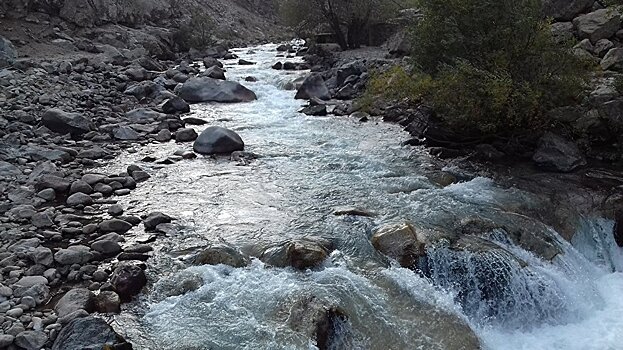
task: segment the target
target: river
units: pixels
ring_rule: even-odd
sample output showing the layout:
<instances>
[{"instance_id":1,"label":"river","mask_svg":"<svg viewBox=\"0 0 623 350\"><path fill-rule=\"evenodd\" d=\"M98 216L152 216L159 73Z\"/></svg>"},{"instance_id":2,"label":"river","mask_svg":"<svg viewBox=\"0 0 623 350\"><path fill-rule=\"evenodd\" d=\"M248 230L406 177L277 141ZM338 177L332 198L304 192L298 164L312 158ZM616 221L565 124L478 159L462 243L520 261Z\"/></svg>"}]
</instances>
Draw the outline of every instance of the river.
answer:
<instances>
[{"instance_id":1,"label":"river","mask_svg":"<svg viewBox=\"0 0 623 350\"><path fill-rule=\"evenodd\" d=\"M384 223L408 220L426 227L449 228L462 218L477 216L520 226L533 221L508 211L521 201L522 206L538 205L529 194L513 188L503 188L490 179L463 177L459 169L441 169L425 151L400 145L409 136L398 127L375 120L365 123L346 117L309 117L298 113L302 102L293 99L295 91L283 90L284 84L307 72L276 71L270 68L276 61L276 45L234 50L240 57L258 64L246 66L226 63L228 79L241 82L258 94L258 100L248 104L195 104L191 115L238 132L246 143L246 150L262 156L245 166L225 158L201 157L160 166L139 161L147 155L165 159L179 149L192 150L192 144L151 144L123 154L111 163L108 170L120 172L134 162L147 169L153 177L121 200L130 213L161 211L177 218L177 229L157 241L147 272L153 284L115 320L115 328L139 349L315 349L314 341L287 326L288 305L303 295L311 295L339 306L348 316L341 339L333 345L339 349L460 349L465 330L473 329L484 349L502 350L529 349L623 350L623 255L612 239L612 221L585 217L570 245L550 228L542 228L562 253L549 261L513 243L503 230L494 230L485 240L507 252L485 262L474 252L458 251L441 246L428 252L431 274L425 277L389 261L373 249L369 239L375 227ZM256 259L246 269L223 266L192 266L186 262L192 254L211 242L226 242L248 252L298 237L321 237L332 241L336 248L321 268L305 271L268 267ZM374 217L335 216L332 211L338 206L357 206L378 214ZM492 298L484 295L481 284L504 275L505 287ZM445 187L439 184L433 175L445 170L463 180ZM190 280L202 280L198 289L178 295L170 292ZM256 77L258 82L243 82L246 76Z\"/></svg>"}]
</instances>

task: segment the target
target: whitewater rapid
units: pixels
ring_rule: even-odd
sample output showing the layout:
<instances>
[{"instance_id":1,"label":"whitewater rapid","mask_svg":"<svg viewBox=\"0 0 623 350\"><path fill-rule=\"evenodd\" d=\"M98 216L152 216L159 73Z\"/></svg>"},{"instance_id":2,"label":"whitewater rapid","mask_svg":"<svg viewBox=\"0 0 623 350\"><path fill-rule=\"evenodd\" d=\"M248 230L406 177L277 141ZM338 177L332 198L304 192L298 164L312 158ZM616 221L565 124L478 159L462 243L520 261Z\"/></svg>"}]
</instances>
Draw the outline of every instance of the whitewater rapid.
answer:
<instances>
[{"instance_id":1,"label":"whitewater rapid","mask_svg":"<svg viewBox=\"0 0 623 350\"><path fill-rule=\"evenodd\" d=\"M613 223L599 218L584 218L572 243L565 242L553 229L550 234L564 252L549 262L509 241L503 232L495 232L488 239L528 264L528 268L509 259L510 291L493 304L479 301L483 298L468 287L480 277L480 271L471 270L473 255L461 255L443 247L429 252L434 273L427 278L389 262L368 243L372 230L381 223L407 219L428 226L445 227L458 218L474 216L508 219L503 211L517 201L530 205L531 195L515 189L502 188L487 178L472 178L444 187L430 179L437 165L424 151L400 145L409 136L398 127L375 120L365 123L346 117L308 117L297 112L302 104L283 86L308 72L275 71L270 68L276 61L276 44L235 50L237 55L256 64L243 67L226 60L227 79L242 82L259 96L253 103L194 105L192 115L213 124L228 127L242 135L248 150L262 157L245 167L226 159L199 158L151 168L152 178L123 199L130 212L162 211L178 219L180 231L158 243L148 273L155 282L148 292L116 319L117 329L139 349L315 349L314 341L286 327L287 303L303 295L312 294L335 303L349 315L349 326L337 349L444 349L461 341L461 326L467 324L477 335L484 349L498 350L538 349L583 350L623 350L623 257L612 236ZM326 237L336 242L336 249L321 268L307 271L271 268L256 260L246 269L223 266L189 266L184 261L198 248L212 242L227 242L248 251L293 237ZM192 145L152 144L122 155L110 165L111 170L120 171L147 155L163 158ZM358 206L379 214L373 218L336 217L332 213L335 206ZM170 297L170 289L189 278L201 282L198 289ZM448 264L457 260L468 269L455 274ZM258 82L244 82L247 76L254 76Z\"/></svg>"}]
</instances>

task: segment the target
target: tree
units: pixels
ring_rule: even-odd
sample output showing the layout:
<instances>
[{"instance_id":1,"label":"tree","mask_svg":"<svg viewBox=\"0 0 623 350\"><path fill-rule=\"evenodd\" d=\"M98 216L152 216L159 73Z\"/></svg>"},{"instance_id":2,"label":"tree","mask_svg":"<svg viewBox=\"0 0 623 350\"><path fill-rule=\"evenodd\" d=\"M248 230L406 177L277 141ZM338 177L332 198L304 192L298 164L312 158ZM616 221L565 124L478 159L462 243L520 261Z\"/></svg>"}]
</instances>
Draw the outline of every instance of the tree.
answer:
<instances>
[{"instance_id":1,"label":"tree","mask_svg":"<svg viewBox=\"0 0 623 350\"><path fill-rule=\"evenodd\" d=\"M336 36L337 43L344 49L360 47L364 40L364 36L370 24L376 21L381 21L401 7L401 3L395 0L281 0L280 5L280 11L287 24L295 28L298 33L306 33L314 30L320 24L327 24Z\"/></svg>"},{"instance_id":2,"label":"tree","mask_svg":"<svg viewBox=\"0 0 623 350\"><path fill-rule=\"evenodd\" d=\"M569 43L556 43L552 36L549 22L541 17L541 0L419 0L419 8L424 16L414 25L412 43L413 83L410 92L417 96L408 96L429 103L446 124L452 129L464 134L509 134L550 127L552 122L547 117L549 111L555 108L579 103L583 95L587 74L586 65L572 53Z\"/></svg>"}]
</instances>

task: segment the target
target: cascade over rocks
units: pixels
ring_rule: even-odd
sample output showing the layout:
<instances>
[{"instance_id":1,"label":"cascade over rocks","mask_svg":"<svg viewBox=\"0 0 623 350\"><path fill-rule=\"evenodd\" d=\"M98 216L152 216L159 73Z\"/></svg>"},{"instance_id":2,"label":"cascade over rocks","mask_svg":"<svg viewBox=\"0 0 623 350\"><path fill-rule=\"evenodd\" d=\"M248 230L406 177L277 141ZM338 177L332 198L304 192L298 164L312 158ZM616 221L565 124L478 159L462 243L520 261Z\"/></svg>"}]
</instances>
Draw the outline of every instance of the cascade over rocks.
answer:
<instances>
[{"instance_id":1,"label":"cascade over rocks","mask_svg":"<svg viewBox=\"0 0 623 350\"><path fill-rule=\"evenodd\" d=\"M383 225L376 230L371 239L372 245L379 251L388 256L397 260L404 267L414 267L418 263L418 258L425 255L423 240L418 239L416 229L408 222Z\"/></svg>"},{"instance_id":2,"label":"cascade over rocks","mask_svg":"<svg viewBox=\"0 0 623 350\"><path fill-rule=\"evenodd\" d=\"M227 103L244 102L249 102L257 99L255 93L238 83L229 81L224 81L207 77L196 77L190 79L183 84L180 89L176 91L181 98L190 103L209 102L223 102Z\"/></svg>"},{"instance_id":3,"label":"cascade over rocks","mask_svg":"<svg viewBox=\"0 0 623 350\"><path fill-rule=\"evenodd\" d=\"M307 296L297 301L290 308L287 322L289 327L296 331L304 334L309 338L315 340L318 349L334 349L339 338L347 336L344 334L337 334L338 330L347 331L348 317L344 311L337 307L323 301L313 296Z\"/></svg>"},{"instance_id":4,"label":"cascade over rocks","mask_svg":"<svg viewBox=\"0 0 623 350\"><path fill-rule=\"evenodd\" d=\"M240 151L244 150L244 143L238 134L231 130L217 126L213 126L206 129L201 133L194 143L193 148L195 152L206 155L219 154L228 154L236 151Z\"/></svg>"}]
</instances>

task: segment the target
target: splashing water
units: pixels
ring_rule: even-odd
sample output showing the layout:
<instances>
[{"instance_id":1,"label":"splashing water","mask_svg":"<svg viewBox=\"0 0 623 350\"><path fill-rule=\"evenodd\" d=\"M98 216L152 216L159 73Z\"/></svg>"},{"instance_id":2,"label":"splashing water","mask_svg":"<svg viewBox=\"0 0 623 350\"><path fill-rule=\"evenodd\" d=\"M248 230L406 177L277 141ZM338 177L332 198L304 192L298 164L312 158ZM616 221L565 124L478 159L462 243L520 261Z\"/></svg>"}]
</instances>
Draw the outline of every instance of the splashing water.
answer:
<instances>
[{"instance_id":1,"label":"splashing water","mask_svg":"<svg viewBox=\"0 0 623 350\"><path fill-rule=\"evenodd\" d=\"M293 330L288 323L292 303L307 295L344 310L349 320L338 324L336 349L470 349L472 329L485 349L502 350L534 349L623 350L623 256L612 237L613 222L598 218L584 219L570 244L549 228L548 238L562 251L549 262L512 241L502 228L477 237L466 237L458 245L442 241L429 249L426 277L390 262L374 250L368 239L377 224L406 219L428 227L450 228L457 219L472 216L485 216L502 221L505 208L519 201L527 206L537 205L529 193L498 187L491 179L477 178L442 188L427 178L424 170L432 165L426 154L399 145L406 136L399 127L378 122L362 123L346 117L306 117L296 112L300 105L283 87L306 72L273 71L276 44L235 51L240 57L257 63L246 67L226 63L228 80L241 81L252 75L259 81L245 84L257 93L259 101L243 104L206 104L193 106L194 116L237 131L244 139L248 150L263 157L243 168L225 159L199 158L149 170L154 176L122 200L127 208L139 212L161 210L179 219L180 232L158 243L148 271L156 285L126 313L116 318L120 329L138 349L315 349L317 344L306 334ZM337 248L322 268L306 271L270 268L255 260L250 267L236 269L224 266L186 266L172 253L192 251L211 242L226 241L248 251L288 239L309 236L329 238ZM122 172L124 166L149 155L165 158L183 145L172 143L148 145L135 153L123 154L110 165L111 170ZM375 218L336 217L332 208L342 205L360 206L378 214Z\"/></svg>"}]
</instances>

